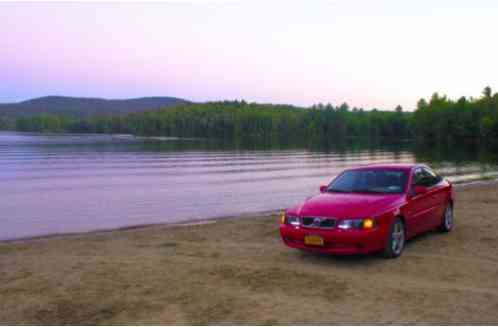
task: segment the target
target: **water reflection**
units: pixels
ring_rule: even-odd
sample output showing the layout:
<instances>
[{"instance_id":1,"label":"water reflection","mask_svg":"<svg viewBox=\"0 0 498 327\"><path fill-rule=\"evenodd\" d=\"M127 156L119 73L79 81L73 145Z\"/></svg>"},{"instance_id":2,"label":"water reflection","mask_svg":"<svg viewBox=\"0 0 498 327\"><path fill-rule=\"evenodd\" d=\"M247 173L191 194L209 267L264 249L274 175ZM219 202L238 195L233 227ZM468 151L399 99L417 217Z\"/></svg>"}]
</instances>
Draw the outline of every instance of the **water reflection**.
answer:
<instances>
[{"instance_id":1,"label":"water reflection","mask_svg":"<svg viewBox=\"0 0 498 327\"><path fill-rule=\"evenodd\" d=\"M371 163L392 162L424 162L435 167L452 181L497 177L496 154L482 149L459 147L458 149L418 147L408 143L394 145L382 144L368 144L350 141L337 145L301 145L236 142L232 143L197 140L152 140L121 136L97 135L46 135L11 133L2 132L0 138L0 239L7 239L57 233L77 232L153 223L174 222L278 209L299 201L316 192L320 183L328 181L345 168Z\"/></svg>"}]
</instances>

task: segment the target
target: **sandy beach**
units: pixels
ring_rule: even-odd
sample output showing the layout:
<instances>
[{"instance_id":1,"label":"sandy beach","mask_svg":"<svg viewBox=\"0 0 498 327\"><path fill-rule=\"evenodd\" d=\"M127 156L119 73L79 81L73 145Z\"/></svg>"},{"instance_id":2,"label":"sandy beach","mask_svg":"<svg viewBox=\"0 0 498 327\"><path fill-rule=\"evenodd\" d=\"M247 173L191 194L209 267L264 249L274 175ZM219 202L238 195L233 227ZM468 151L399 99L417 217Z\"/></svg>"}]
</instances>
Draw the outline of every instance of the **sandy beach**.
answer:
<instances>
[{"instance_id":1,"label":"sandy beach","mask_svg":"<svg viewBox=\"0 0 498 327\"><path fill-rule=\"evenodd\" d=\"M498 323L498 183L485 183L459 187L456 193L455 230L448 234L429 232L409 242L401 258L394 260L384 260L381 256L339 257L309 254L285 248L279 239L277 216L267 216L226 219L199 224L149 226L135 229L62 236L0 243L0 324L207 324L230 323L244 324L315 323Z\"/></svg>"}]
</instances>

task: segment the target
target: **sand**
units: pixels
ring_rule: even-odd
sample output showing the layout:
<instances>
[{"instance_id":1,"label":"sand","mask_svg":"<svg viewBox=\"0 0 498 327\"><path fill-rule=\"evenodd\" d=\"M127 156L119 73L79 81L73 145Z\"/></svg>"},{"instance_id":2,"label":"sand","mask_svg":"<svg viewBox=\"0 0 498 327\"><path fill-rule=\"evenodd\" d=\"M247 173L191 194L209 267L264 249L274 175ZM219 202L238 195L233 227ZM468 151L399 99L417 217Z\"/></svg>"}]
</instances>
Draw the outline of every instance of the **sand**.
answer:
<instances>
[{"instance_id":1,"label":"sand","mask_svg":"<svg viewBox=\"0 0 498 327\"><path fill-rule=\"evenodd\" d=\"M247 324L346 323L498 323L498 183L463 186L456 191L455 230L448 234L429 232L409 242L401 258L386 261L379 255L343 257L310 254L286 248L279 239L277 216L266 216L240 219L236 217L207 224L178 226L161 225L128 230L84 234L0 243L0 324L215 324L224 323Z\"/></svg>"}]
</instances>

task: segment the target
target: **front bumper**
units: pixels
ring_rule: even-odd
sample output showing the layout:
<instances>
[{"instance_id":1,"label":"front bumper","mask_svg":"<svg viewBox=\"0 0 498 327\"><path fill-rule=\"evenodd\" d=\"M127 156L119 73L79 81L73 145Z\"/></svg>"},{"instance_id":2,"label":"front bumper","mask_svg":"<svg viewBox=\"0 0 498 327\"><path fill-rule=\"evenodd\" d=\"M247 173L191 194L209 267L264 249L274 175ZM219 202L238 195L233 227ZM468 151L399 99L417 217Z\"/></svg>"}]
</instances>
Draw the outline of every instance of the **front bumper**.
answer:
<instances>
[{"instance_id":1,"label":"front bumper","mask_svg":"<svg viewBox=\"0 0 498 327\"><path fill-rule=\"evenodd\" d=\"M283 241L286 245L292 248L324 253L349 255L347 254L365 254L383 250L385 242L385 233L378 227L374 229L365 231L361 230L348 230L330 229L308 228L300 226L296 227L290 225L280 224L280 234ZM314 235L322 237L324 241L323 246L308 245L303 242L306 235Z\"/></svg>"}]
</instances>

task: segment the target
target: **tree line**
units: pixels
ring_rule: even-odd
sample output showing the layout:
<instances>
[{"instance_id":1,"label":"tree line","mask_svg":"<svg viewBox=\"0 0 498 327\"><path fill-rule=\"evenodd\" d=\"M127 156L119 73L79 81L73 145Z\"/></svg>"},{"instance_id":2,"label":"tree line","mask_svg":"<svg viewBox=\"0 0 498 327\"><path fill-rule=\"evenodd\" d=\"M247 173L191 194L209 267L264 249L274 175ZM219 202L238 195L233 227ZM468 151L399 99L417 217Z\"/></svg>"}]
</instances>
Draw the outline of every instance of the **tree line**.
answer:
<instances>
[{"instance_id":1,"label":"tree line","mask_svg":"<svg viewBox=\"0 0 498 327\"><path fill-rule=\"evenodd\" d=\"M259 104L242 101L225 101L194 104L188 104L142 113L135 113L124 116L94 116L82 119L50 114L44 114L28 117L18 117L15 122L15 129L21 131L48 132L101 133L126 133L144 136L168 136L227 139L260 139L290 142L304 140L338 141L356 137L386 138L409 138L413 136L409 127L410 114L404 113L400 107L395 111L366 110L355 108L350 108L346 103L336 107L329 104L325 105L320 104L307 109L284 105Z\"/></svg>"},{"instance_id":2,"label":"tree line","mask_svg":"<svg viewBox=\"0 0 498 327\"><path fill-rule=\"evenodd\" d=\"M104 115L78 118L61 115L45 114L17 118L13 121L0 120L0 128L36 132L107 133L118 133L145 136L163 136L211 138L230 140L252 139L277 141L282 143L297 142L339 142L353 138L384 139L397 141L407 139L416 139L426 143L443 143L466 142L494 143L498 135L498 93L493 94L488 86L479 98L461 98L455 101L436 93L428 100L420 99L414 112L406 112L399 106L392 111L366 110L359 108L351 108L345 103L339 106L318 104L310 108L301 108L288 105L280 105L249 103L242 101L231 101L184 104L159 110L128 114L124 116Z\"/></svg>"},{"instance_id":3,"label":"tree line","mask_svg":"<svg viewBox=\"0 0 498 327\"><path fill-rule=\"evenodd\" d=\"M418 101L417 106L412 119L413 123L414 133L418 138L426 143L446 144L465 143L498 144L498 92L493 95L490 87L485 87L480 98L471 98L461 97L457 100L448 99L446 96L441 96L437 93L433 94L429 101L422 99Z\"/></svg>"}]
</instances>

